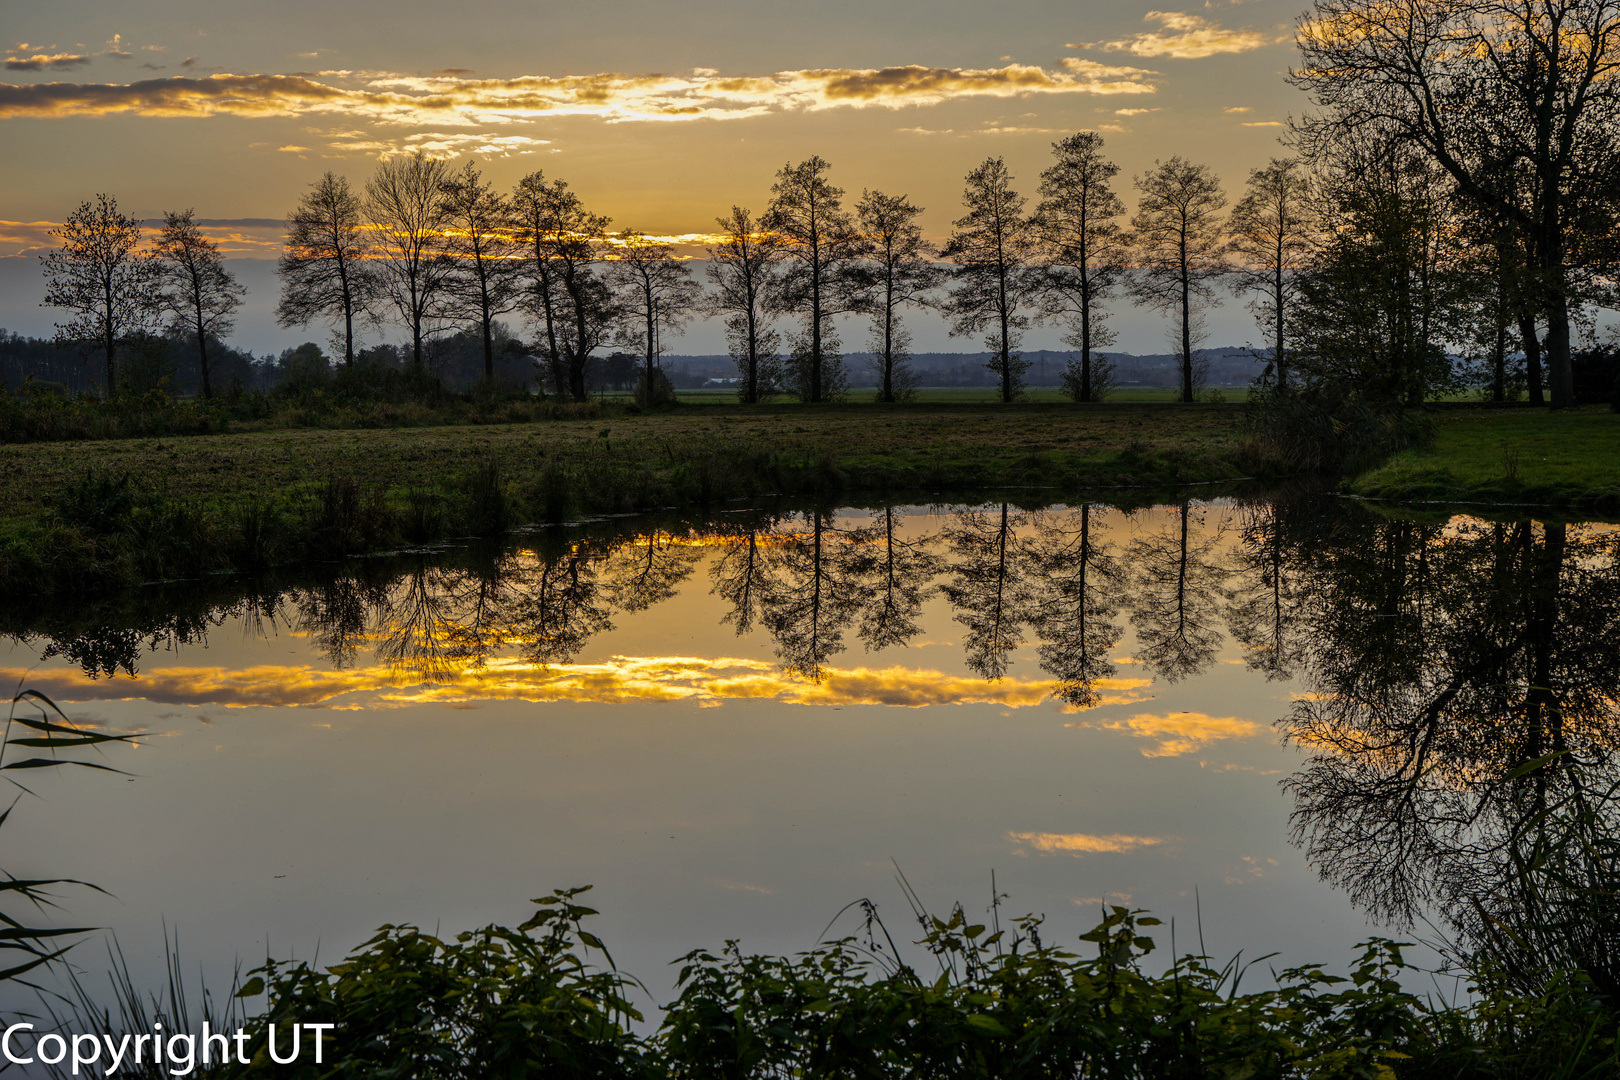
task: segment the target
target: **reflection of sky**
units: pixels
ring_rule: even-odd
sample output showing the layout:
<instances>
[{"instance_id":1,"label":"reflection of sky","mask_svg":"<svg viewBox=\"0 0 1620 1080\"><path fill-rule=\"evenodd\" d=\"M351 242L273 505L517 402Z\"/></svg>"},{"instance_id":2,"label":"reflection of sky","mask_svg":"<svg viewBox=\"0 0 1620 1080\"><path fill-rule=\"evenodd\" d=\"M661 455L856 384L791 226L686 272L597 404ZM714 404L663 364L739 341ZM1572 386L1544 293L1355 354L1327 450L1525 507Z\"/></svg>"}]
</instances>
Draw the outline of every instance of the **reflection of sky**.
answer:
<instances>
[{"instance_id":1,"label":"reflection of sky","mask_svg":"<svg viewBox=\"0 0 1620 1080\"><path fill-rule=\"evenodd\" d=\"M931 905L984 906L993 869L1013 909L1046 912L1059 938L1088 928L1098 898L1125 899L1177 919L1182 948L1192 942L1195 891L1211 953L1283 951L1281 962L1344 961L1366 927L1345 901L1316 880L1287 840L1287 803L1276 783L1299 759L1270 733L1296 687L1249 672L1229 638L1203 673L1170 684L1127 662L1083 711L1062 704L1036 659L1037 635L1027 634L1004 678L987 682L965 668L961 627L938 594L925 605L914 643L866 654L854 639L816 683L783 673L767 634L734 635L706 572L719 549L708 547L673 599L614 619L571 663L544 667L501 649L480 669L455 671L435 685L405 676L364 650L342 671L324 661L307 634L226 623L205 647L150 653L137 678L89 679L56 661L37 664L39 642L0 657L4 678L45 689L77 719L157 733L134 752L113 747L105 759L135 775L46 776L7 824L11 873L87 878L111 890L116 900L72 893L65 917L114 927L137 966L155 972L161 919L178 927L188 958L222 971L233 957L336 955L385 920L453 930L487 921L522 921L527 897L587 881L615 958L664 996L668 961L690 948L740 936L749 950L803 949L846 902L869 895L904 933L891 857ZM1100 538L1121 550L1133 539L1174 526L1173 512L1095 513ZM1112 656L1129 662L1139 646L1128 625ZM908 516L909 534L940 529L940 517ZM1225 511L1211 507L1196 528L1213 537Z\"/></svg>"}]
</instances>

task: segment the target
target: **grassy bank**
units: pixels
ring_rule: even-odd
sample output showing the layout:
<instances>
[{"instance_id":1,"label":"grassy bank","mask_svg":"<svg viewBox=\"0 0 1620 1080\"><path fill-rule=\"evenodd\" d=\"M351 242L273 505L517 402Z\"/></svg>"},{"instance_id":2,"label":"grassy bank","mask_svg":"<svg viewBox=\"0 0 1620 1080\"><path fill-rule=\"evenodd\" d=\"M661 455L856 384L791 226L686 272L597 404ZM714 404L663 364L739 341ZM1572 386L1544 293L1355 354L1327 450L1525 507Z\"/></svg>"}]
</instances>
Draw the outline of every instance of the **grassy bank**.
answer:
<instances>
[{"instance_id":1,"label":"grassy bank","mask_svg":"<svg viewBox=\"0 0 1620 1080\"><path fill-rule=\"evenodd\" d=\"M1620 510L1620 416L1601 406L1563 412L1475 409L1439 412L1432 447L1401 452L1350 481L1345 490L1364 497L1397 500L1541 505L1615 513Z\"/></svg>"},{"instance_id":2,"label":"grassy bank","mask_svg":"<svg viewBox=\"0 0 1620 1080\"><path fill-rule=\"evenodd\" d=\"M401 429L284 430L156 438L17 444L0 448L0 594L19 595L102 587L347 555L458 536L489 535L523 524L673 506L705 507L722 501L777 493L829 497L850 492L928 497L995 487L1042 487L1054 493L1095 487L1168 486L1242 476L1241 410L1235 406L984 407L940 405L892 409L864 406L709 407L658 415L598 414L568 420Z\"/></svg>"}]
</instances>

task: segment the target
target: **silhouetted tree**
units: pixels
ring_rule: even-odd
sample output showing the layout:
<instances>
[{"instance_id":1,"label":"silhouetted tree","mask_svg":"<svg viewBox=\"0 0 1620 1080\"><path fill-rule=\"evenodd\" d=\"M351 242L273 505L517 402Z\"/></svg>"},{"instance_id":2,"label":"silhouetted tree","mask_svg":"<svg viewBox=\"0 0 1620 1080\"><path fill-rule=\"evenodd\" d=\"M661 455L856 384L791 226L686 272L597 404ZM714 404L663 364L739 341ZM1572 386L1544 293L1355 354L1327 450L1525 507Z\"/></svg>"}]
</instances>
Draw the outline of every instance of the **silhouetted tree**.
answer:
<instances>
[{"instance_id":1,"label":"silhouetted tree","mask_svg":"<svg viewBox=\"0 0 1620 1080\"><path fill-rule=\"evenodd\" d=\"M804 328L791 348L794 384L803 400L814 404L840 394L845 380L832 321L834 316L861 307L859 280L852 272L852 263L864 254L864 240L841 202L844 191L826 180L830 164L816 155L798 164L782 166L772 187L773 196L760 223L762 228L777 235L785 265L768 298L772 312L800 317Z\"/></svg>"},{"instance_id":2,"label":"silhouetted tree","mask_svg":"<svg viewBox=\"0 0 1620 1080\"><path fill-rule=\"evenodd\" d=\"M1134 179L1142 196L1132 220L1140 266L1133 285L1137 303L1171 314L1174 319L1174 342L1181 375L1180 400L1192 403L1201 376L1194 359L1194 343L1202 336L1199 324L1202 308L1213 300L1212 281L1227 268L1223 259L1219 214L1227 201L1213 170L1175 156Z\"/></svg>"},{"instance_id":3,"label":"silhouetted tree","mask_svg":"<svg viewBox=\"0 0 1620 1080\"><path fill-rule=\"evenodd\" d=\"M511 204L490 184L483 182L475 163L469 160L460 172L449 175L441 183L447 251L455 263L445 287L464 320L476 326L481 337L485 380L494 380L495 319L516 307L520 293L518 277L522 269Z\"/></svg>"},{"instance_id":4,"label":"silhouetted tree","mask_svg":"<svg viewBox=\"0 0 1620 1080\"><path fill-rule=\"evenodd\" d=\"M761 596L761 622L777 643L777 654L789 671L813 679L820 679L826 661L844 649L842 634L862 609L867 595L866 585L853 561L851 548L831 513L820 509L804 512L804 531L778 531L765 556L769 564L770 587Z\"/></svg>"},{"instance_id":5,"label":"silhouetted tree","mask_svg":"<svg viewBox=\"0 0 1620 1080\"><path fill-rule=\"evenodd\" d=\"M617 547L605 562L604 573L607 579L607 593L611 603L627 613L644 610L674 597L679 585L692 574L701 555L701 549L685 543L669 532L654 529L641 533Z\"/></svg>"},{"instance_id":6,"label":"silhouetted tree","mask_svg":"<svg viewBox=\"0 0 1620 1080\"><path fill-rule=\"evenodd\" d=\"M1289 77L1320 108L1299 125L1304 140L1384 126L1447 172L1465 197L1522 226L1530 241L1538 295L1535 307L1547 321L1547 355L1554 408L1574 404L1570 348L1570 248L1582 214L1609 184L1620 130L1620 23L1613 0L1446 0L1393 6L1378 0L1317 0L1297 35L1303 63Z\"/></svg>"},{"instance_id":7,"label":"silhouetted tree","mask_svg":"<svg viewBox=\"0 0 1620 1080\"><path fill-rule=\"evenodd\" d=\"M1064 341L1079 349L1078 365L1071 361L1064 382L1075 401L1095 401L1107 381L1108 365L1094 350L1114 343L1114 333L1104 325L1108 313L1104 304L1124 275L1129 253L1127 241L1116 220L1126 209L1109 184L1119 167L1102 155L1103 138L1095 132L1080 132L1051 144L1057 162L1043 172L1039 189L1041 196L1032 224L1042 244L1044 272L1042 314L1063 320L1071 331Z\"/></svg>"},{"instance_id":8,"label":"silhouetted tree","mask_svg":"<svg viewBox=\"0 0 1620 1080\"><path fill-rule=\"evenodd\" d=\"M376 277L366 258L369 247L363 224L361 200L351 189L347 180L329 171L315 183L288 217L285 245L276 269L283 282L276 320L284 327L305 326L318 317L342 320L345 368L352 365L355 355L354 321L365 313L376 296Z\"/></svg>"},{"instance_id":9,"label":"silhouetted tree","mask_svg":"<svg viewBox=\"0 0 1620 1080\"><path fill-rule=\"evenodd\" d=\"M856 207L868 254L866 269L870 275L868 300L872 316L871 348L881 377L877 396L879 402L892 403L908 396L916 380L908 368L910 335L900 320L900 310L906 305L933 306L929 294L946 279L946 271L931 261L936 251L925 241L916 220L923 210L910 202L908 196L889 196L880 191L866 191Z\"/></svg>"},{"instance_id":10,"label":"silhouetted tree","mask_svg":"<svg viewBox=\"0 0 1620 1080\"><path fill-rule=\"evenodd\" d=\"M625 230L618 235L614 261L609 264L609 283L620 295L628 310L623 332L623 344L641 346L644 363L642 375L645 403L655 402L655 375L659 372L660 338L664 332L679 332L697 312L703 289L691 277L685 263L675 260L673 246L632 230Z\"/></svg>"},{"instance_id":11,"label":"silhouetted tree","mask_svg":"<svg viewBox=\"0 0 1620 1080\"><path fill-rule=\"evenodd\" d=\"M918 620L922 607L934 590L930 583L941 572L943 562L930 548L933 537L907 539L899 534L895 507L889 506L873 513L873 522L851 536L855 570L867 580L867 600L860 616L857 633L870 652L903 644L920 632Z\"/></svg>"},{"instance_id":12,"label":"silhouetted tree","mask_svg":"<svg viewBox=\"0 0 1620 1080\"><path fill-rule=\"evenodd\" d=\"M706 312L724 317L729 350L742 378L738 397L745 403L756 403L779 390L780 372L779 335L770 325L768 298L774 294L781 251L780 238L754 220L746 208L734 206L729 217L715 219L726 239L721 244L708 248L709 263L705 274L715 289L704 302Z\"/></svg>"},{"instance_id":13,"label":"silhouetted tree","mask_svg":"<svg viewBox=\"0 0 1620 1080\"><path fill-rule=\"evenodd\" d=\"M418 154L384 159L366 185L366 212L376 231L371 265L377 274L379 296L394 308L411 335L412 363L417 371L425 370L424 337L432 332L432 323L440 317L455 264L446 252L448 217L442 188L451 175L447 163Z\"/></svg>"},{"instance_id":14,"label":"silhouetted tree","mask_svg":"<svg viewBox=\"0 0 1620 1080\"><path fill-rule=\"evenodd\" d=\"M119 344L150 326L156 316L152 293L156 267L152 259L136 251L141 233L139 222L120 213L115 198L99 193L93 203L86 201L69 215L61 228L50 230L50 235L61 241L61 248L41 257L46 283L46 296L41 306L64 308L74 315L69 322L56 324L56 341L101 350L105 363L106 392L110 398L117 393L117 351Z\"/></svg>"},{"instance_id":15,"label":"silhouetted tree","mask_svg":"<svg viewBox=\"0 0 1620 1080\"><path fill-rule=\"evenodd\" d=\"M157 303L171 316L171 327L194 337L198 356L201 392L204 399L212 398L208 344L209 337L224 339L234 329L234 316L246 292L224 265L216 244L205 237L193 219L192 209L181 212L169 212L154 247L158 269L155 282Z\"/></svg>"},{"instance_id":16,"label":"silhouetted tree","mask_svg":"<svg viewBox=\"0 0 1620 1080\"><path fill-rule=\"evenodd\" d=\"M1283 502L1265 502L1245 507L1232 569L1234 581L1227 595L1226 622L1234 640L1243 648L1245 666L1273 680L1292 678L1303 658L1307 634L1304 605L1297 577L1300 571L1283 522L1279 520L1288 510Z\"/></svg>"},{"instance_id":17,"label":"silhouetted tree","mask_svg":"<svg viewBox=\"0 0 1620 1080\"><path fill-rule=\"evenodd\" d=\"M1011 402L1022 390L1022 374L1028 364L1016 353L1029 318L1020 312L1038 295L1042 277L1029 265L1037 253L1036 236L1024 211L1025 199L1011 188L1011 177L1001 157L990 158L967 175L963 202L969 213L954 222L955 229L941 255L957 264L953 272L955 283L944 309L951 319L952 337L990 329L985 341L992 355L988 366L999 375L1002 401Z\"/></svg>"},{"instance_id":18,"label":"silhouetted tree","mask_svg":"<svg viewBox=\"0 0 1620 1080\"><path fill-rule=\"evenodd\" d=\"M528 302L531 314L540 321L556 391L581 402L587 399L586 372L595 350L610 340L625 311L596 269L611 219L588 212L579 197L560 179L548 184L540 171L521 179L514 199L529 277Z\"/></svg>"},{"instance_id":19,"label":"silhouetted tree","mask_svg":"<svg viewBox=\"0 0 1620 1080\"><path fill-rule=\"evenodd\" d=\"M1272 159L1266 167L1251 170L1246 191L1233 210L1228 221L1228 251L1241 261L1234 269L1233 286L1237 294L1255 293L1249 305L1263 332L1270 333L1272 348L1265 376L1274 376L1277 388L1287 390L1288 361L1286 347L1302 264L1314 241L1316 217L1309 183L1299 159Z\"/></svg>"}]
</instances>

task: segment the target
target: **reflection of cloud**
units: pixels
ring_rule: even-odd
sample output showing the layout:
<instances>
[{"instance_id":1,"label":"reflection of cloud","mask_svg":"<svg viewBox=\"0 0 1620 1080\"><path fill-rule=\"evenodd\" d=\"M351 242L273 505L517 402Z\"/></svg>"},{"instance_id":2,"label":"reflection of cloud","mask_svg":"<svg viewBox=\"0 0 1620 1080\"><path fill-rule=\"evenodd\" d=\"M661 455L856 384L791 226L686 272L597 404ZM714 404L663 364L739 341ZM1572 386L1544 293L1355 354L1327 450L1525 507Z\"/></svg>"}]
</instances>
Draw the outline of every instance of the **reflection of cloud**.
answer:
<instances>
[{"instance_id":1,"label":"reflection of cloud","mask_svg":"<svg viewBox=\"0 0 1620 1080\"><path fill-rule=\"evenodd\" d=\"M1101 853L1120 853L1143 847L1164 843L1164 837L1139 837L1123 835L1095 835L1075 833L1066 834L1035 832L1009 832L1007 838L1026 845L1040 854L1067 854L1077 856Z\"/></svg>"},{"instance_id":2,"label":"reflection of cloud","mask_svg":"<svg viewBox=\"0 0 1620 1080\"><path fill-rule=\"evenodd\" d=\"M1126 731L1135 736L1157 740L1157 746L1141 750L1148 757L1179 756L1193 752L1212 742L1223 739L1251 737L1260 733L1262 727L1257 723L1233 717L1214 717L1193 711L1165 715L1141 714L1119 721L1074 722L1067 726L1117 731Z\"/></svg>"},{"instance_id":3,"label":"reflection of cloud","mask_svg":"<svg viewBox=\"0 0 1620 1080\"><path fill-rule=\"evenodd\" d=\"M292 116L328 113L386 123L468 127L548 116L589 116L616 122L740 118L775 112L874 106L896 108L974 96L1013 97L1034 94L1152 94L1151 71L1070 58L1057 70L1016 63L993 69L935 68L912 65L873 69L812 69L738 78L700 72L685 76L606 74L476 79L447 74L424 77L345 71L275 75L236 74L144 80L126 84L44 83L0 86L0 117L96 115L131 113L146 116Z\"/></svg>"},{"instance_id":4,"label":"reflection of cloud","mask_svg":"<svg viewBox=\"0 0 1620 1080\"><path fill-rule=\"evenodd\" d=\"M1150 11L1144 17L1144 21L1159 23L1161 30L1142 32L1125 39L1098 43L1102 48L1112 51L1125 51L1140 57L1202 58L1223 53L1238 53L1260 48L1273 42L1267 35L1255 31L1227 30L1200 16L1174 12ZM1074 48L1091 47L1085 43L1068 46Z\"/></svg>"},{"instance_id":5,"label":"reflection of cloud","mask_svg":"<svg viewBox=\"0 0 1620 1080\"><path fill-rule=\"evenodd\" d=\"M913 668L824 668L819 683L795 678L762 661L736 658L616 657L597 664L541 665L513 658L492 659L480 669L449 673L443 683L402 685L399 671L380 664L333 672L308 666L262 666L244 669L173 667L158 668L135 679L93 680L74 669L39 669L28 675L29 684L56 698L71 701L138 698L170 704L210 704L231 707L318 705L358 708L430 703L449 705L484 700L561 701L621 703L678 699L705 706L729 700L763 699L803 705L879 705L917 707L946 704L994 704L1014 709L1039 705L1062 687L1056 680L987 680ZM1148 680L1103 680L1124 693L1105 696L1102 703L1129 701ZM0 673L0 680L21 678L20 671Z\"/></svg>"},{"instance_id":6,"label":"reflection of cloud","mask_svg":"<svg viewBox=\"0 0 1620 1080\"><path fill-rule=\"evenodd\" d=\"M8 56L4 61L4 67L8 70L41 70L45 68L62 69L89 64L92 58L88 55L63 53L50 54L41 52L31 54Z\"/></svg>"}]
</instances>

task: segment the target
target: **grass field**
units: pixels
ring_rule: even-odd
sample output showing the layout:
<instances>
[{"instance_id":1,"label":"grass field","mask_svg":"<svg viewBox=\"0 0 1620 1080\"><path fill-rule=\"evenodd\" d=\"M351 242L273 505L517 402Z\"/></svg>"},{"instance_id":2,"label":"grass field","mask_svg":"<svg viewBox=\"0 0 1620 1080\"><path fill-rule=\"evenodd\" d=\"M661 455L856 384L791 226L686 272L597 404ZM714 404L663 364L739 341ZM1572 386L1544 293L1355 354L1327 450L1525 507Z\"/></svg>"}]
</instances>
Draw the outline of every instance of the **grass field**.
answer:
<instances>
[{"instance_id":1,"label":"grass field","mask_svg":"<svg viewBox=\"0 0 1620 1080\"><path fill-rule=\"evenodd\" d=\"M984 387L919 387L912 404L1000 404L998 388ZM1178 393L1175 389L1164 387L1122 387L1109 392L1107 404L1175 403ZM693 389L677 391L677 395L682 404L736 404L736 392L728 389ZM1028 389L1019 399L1018 404L1062 404L1071 401L1061 389L1053 386ZM1212 387L1205 392L1217 401L1241 402L1248 393L1247 387ZM875 391L869 388L850 390L845 405L875 404ZM607 400L621 399L629 401L631 394L608 394Z\"/></svg>"},{"instance_id":2,"label":"grass field","mask_svg":"<svg viewBox=\"0 0 1620 1080\"><path fill-rule=\"evenodd\" d=\"M1620 508L1620 416L1603 407L1596 406L1562 412L1473 409L1437 413L1436 438L1430 452L1405 451L1351 481L1347 490L1366 497L1409 500L1536 504Z\"/></svg>"},{"instance_id":3,"label":"grass field","mask_svg":"<svg viewBox=\"0 0 1620 1080\"><path fill-rule=\"evenodd\" d=\"M92 470L147 479L173 497L213 499L260 497L317 486L334 476L353 477L392 489L450 485L479 463L492 462L514 480L535 472L550 458L606 457L659 470L673 469L698 454L771 450L790 464L827 462L858 487L873 479L887 486L927 485L931 477L952 487L981 482L1116 483L1175 482L1164 461L1173 457L1186 479L1208 480L1241 475L1233 460L1239 435L1240 409L1230 404L1170 408L1119 404L1084 408L1062 405L983 406L943 404L898 407L773 405L753 407L717 403L663 414L497 425L345 430L298 429L162 438L0 445L0 504L4 518L31 517L64 485Z\"/></svg>"}]
</instances>

